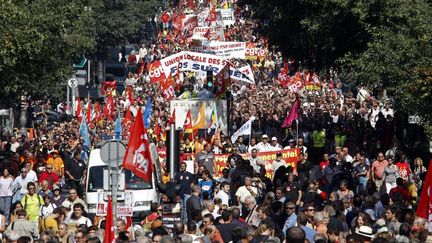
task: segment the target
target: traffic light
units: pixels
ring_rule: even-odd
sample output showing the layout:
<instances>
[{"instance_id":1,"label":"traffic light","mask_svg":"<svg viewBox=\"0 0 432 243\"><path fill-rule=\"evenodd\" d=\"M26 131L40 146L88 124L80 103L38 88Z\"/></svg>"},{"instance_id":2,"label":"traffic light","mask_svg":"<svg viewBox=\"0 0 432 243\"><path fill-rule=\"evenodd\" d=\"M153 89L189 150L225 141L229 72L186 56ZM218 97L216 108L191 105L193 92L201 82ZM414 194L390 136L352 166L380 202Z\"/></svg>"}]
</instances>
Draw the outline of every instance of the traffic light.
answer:
<instances>
[{"instance_id":1,"label":"traffic light","mask_svg":"<svg viewBox=\"0 0 432 243\"><path fill-rule=\"evenodd\" d=\"M209 68L207 71L206 81L205 85L205 89L210 90L208 91L213 91L214 87L214 81L213 72L212 68Z\"/></svg>"}]
</instances>

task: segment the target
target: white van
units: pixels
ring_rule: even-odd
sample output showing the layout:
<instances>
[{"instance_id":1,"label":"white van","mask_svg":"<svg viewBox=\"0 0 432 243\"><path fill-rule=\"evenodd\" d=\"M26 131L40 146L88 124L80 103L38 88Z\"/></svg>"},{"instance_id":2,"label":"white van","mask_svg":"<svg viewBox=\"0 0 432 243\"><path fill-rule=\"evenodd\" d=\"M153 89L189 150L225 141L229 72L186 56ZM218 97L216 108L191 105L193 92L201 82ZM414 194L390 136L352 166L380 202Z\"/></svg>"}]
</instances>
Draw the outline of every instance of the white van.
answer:
<instances>
[{"instance_id":1,"label":"white van","mask_svg":"<svg viewBox=\"0 0 432 243\"><path fill-rule=\"evenodd\" d=\"M128 170L123 169L119 179L119 187L125 190L119 191L117 198L119 207L125 204L125 195L130 193L132 195L133 215L134 223L143 218L138 219L140 213L146 212L150 211L151 202L159 202L160 200L159 194L157 191L155 174L159 170L155 170L154 176L151 184L143 181L141 178L135 175ZM107 176L104 177L104 172L108 167L105 162L102 161L100 154L100 147L95 147L90 153L87 171L85 194L86 203L88 204L89 215L92 219L96 214L98 203L103 203L98 200L104 200L106 204L107 193L104 193L104 180ZM101 192L104 194L103 199L99 195ZM105 182L105 188L107 183Z\"/></svg>"}]
</instances>

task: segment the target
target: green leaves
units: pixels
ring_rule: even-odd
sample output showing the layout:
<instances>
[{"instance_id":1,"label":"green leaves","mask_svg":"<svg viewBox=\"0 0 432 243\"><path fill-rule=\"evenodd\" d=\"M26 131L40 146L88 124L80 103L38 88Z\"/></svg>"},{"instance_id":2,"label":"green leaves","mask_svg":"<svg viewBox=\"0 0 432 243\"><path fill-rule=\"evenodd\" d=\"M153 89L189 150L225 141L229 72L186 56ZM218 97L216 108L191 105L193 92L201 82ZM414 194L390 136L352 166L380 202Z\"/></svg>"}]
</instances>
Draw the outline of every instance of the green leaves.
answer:
<instances>
[{"instance_id":1,"label":"green leaves","mask_svg":"<svg viewBox=\"0 0 432 243\"><path fill-rule=\"evenodd\" d=\"M20 95L25 93L35 96L61 96L62 85L74 72L72 65L83 53L90 57L95 53L102 59L108 48L129 42L139 42L144 23L155 15L161 3L155 0L142 1L138 0L34 0L0 0L0 87L0 103L7 106L17 104Z\"/></svg>"},{"instance_id":2,"label":"green leaves","mask_svg":"<svg viewBox=\"0 0 432 243\"><path fill-rule=\"evenodd\" d=\"M326 72L330 66L335 68L342 79L349 82L365 84L369 86L387 90L396 100L397 109L408 114L418 114L423 116L426 125L432 124L431 104L432 104L431 72L425 74L424 70L430 70L432 66L432 9L430 1L423 0L417 1L389 1L373 0L369 1L349 0L288 0L284 1L272 0L265 1L253 0L241 0L241 4L247 4L258 13L254 16L261 21L268 19L271 24L262 32L273 30L269 33L270 42L280 46L286 56L295 58L303 63L306 67ZM273 15L267 10L277 7L280 15ZM263 1L267 6L259 10Z\"/></svg>"}]
</instances>

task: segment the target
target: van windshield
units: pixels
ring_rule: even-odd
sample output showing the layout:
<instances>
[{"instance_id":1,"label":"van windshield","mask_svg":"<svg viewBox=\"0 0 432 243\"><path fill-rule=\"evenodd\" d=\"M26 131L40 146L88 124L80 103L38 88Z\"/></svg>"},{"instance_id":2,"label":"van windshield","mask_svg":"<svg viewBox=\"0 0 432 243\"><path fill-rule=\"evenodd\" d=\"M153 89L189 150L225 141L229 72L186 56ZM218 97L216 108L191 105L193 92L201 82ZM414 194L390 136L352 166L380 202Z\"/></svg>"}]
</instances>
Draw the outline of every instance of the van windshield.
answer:
<instances>
[{"instance_id":1,"label":"van windshield","mask_svg":"<svg viewBox=\"0 0 432 243\"><path fill-rule=\"evenodd\" d=\"M95 166L90 168L88 176L88 183L87 187L89 192L95 192L99 189L103 189L103 172L104 168L107 168L107 166ZM132 173L131 171L124 169L123 171L125 174L125 183L126 181L125 189L130 190L135 190L152 189L152 184L150 183L145 182L139 177Z\"/></svg>"}]
</instances>

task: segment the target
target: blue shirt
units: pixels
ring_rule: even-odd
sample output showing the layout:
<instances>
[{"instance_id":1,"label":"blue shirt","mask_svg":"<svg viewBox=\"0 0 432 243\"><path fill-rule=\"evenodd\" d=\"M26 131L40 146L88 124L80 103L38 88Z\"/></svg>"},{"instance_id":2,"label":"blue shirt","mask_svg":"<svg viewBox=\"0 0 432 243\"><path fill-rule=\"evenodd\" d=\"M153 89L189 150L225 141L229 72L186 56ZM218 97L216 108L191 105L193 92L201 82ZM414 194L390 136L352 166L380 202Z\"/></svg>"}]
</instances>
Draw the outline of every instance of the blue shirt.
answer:
<instances>
[{"instance_id":1,"label":"blue shirt","mask_svg":"<svg viewBox=\"0 0 432 243\"><path fill-rule=\"evenodd\" d=\"M305 231L306 237L306 239L310 242L314 242L313 239L316 233L316 231L310 228L305 226L301 226L301 228Z\"/></svg>"}]
</instances>

